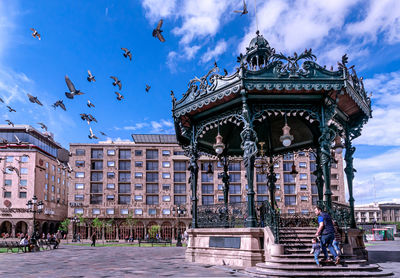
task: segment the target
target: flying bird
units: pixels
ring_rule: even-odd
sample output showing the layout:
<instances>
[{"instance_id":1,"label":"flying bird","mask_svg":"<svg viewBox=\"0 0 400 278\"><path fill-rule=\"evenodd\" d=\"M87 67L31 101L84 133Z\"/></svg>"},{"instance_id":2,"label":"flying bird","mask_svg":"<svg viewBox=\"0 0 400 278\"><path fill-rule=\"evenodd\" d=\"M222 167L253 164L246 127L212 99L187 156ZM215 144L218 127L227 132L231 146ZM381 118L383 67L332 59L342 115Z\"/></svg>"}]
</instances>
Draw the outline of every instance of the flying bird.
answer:
<instances>
[{"instance_id":1,"label":"flying bird","mask_svg":"<svg viewBox=\"0 0 400 278\"><path fill-rule=\"evenodd\" d=\"M89 132L90 130L90 135L87 136L91 139L94 139L92 138L97 139L98 139L97 135L96 137L92 130L90 126Z\"/></svg>"},{"instance_id":2,"label":"flying bird","mask_svg":"<svg viewBox=\"0 0 400 278\"><path fill-rule=\"evenodd\" d=\"M118 78L114 76L110 76L110 78L114 80L113 85L114 86L118 86L120 91L122 88L122 84L120 80L118 80Z\"/></svg>"},{"instance_id":3,"label":"flying bird","mask_svg":"<svg viewBox=\"0 0 400 278\"><path fill-rule=\"evenodd\" d=\"M15 112L17 111L9 106L7 106L7 107L10 113L11 112Z\"/></svg>"},{"instance_id":4,"label":"flying bird","mask_svg":"<svg viewBox=\"0 0 400 278\"><path fill-rule=\"evenodd\" d=\"M132 59L132 53L126 48L121 48L121 50L122 50L126 53L123 53L123 55L126 59L128 56L131 61Z\"/></svg>"},{"instance_id":5,"label":"flying bird","mask_svg":"<svg viewBox=\"0 0 400 278\"><path fill-rule=\"evenodd\" d=\"M9 143L8 140L2 137L0 137L0 140L2 144L8 144ZM1 158L0 160L1 162Z\"/></svg>"},{"instance_id":6,"label":"flying bird","mask_svg":"<svg viewBox=\"0 0 400 278\"><path fill-rule=\"evenodd\" d=\"M223 71L224 69L224 76L227 76L228 74L228 72L224 67Z\"/></svg>"},{"instance_id":7,"label":"flying bird","mask_svg":"<svg viewBox=\"0 0 400 278\"><path fill-rule=\"evenodd\" d=\"M163 30L161 30L162 25L164 20L160 19L156 28L157 29L153 29L152 35L153 37L157 37L161 42L165 42L165 40L163 36L162 35Z\"/></svg>"},{"instance_id":8,"label":"flying bird","mask_svg":"<svg viewBox=\"0 0 400 278\"><path fill-rule=\"evenodd\" d=\"M18 175L16 176L20 176L19 170L15 167L10 165L5 168L11 170L9 171L13 171Z\"/></svg>"},{"instance_id":9,"label":"flying bird","mask_svg":"<svg viewBox=\"0 0 400 278\"><path fill-rule=\"evenodd\" d=\"M41 40L41 38L40 34L37 32L38 31L33 28L30 28L31 32L32 30L32 35L34 38L38 38L38 40Z\"/></svg>"},{"instance_id":10,"label":"flying bird","mask_svg":"<svg viewBox=\"0 0 400 278\"><path fill-rule=\"evenodd\" d=\"M9 120L4 120L9 124L7 125L12 125L10 126L14 127L14 123Z\"/></svg>"},{"instance_id":11,"label":"flying bird","mask_svg":"<svg viewBox=\"0 0 400 278\"><path fill-rule=\"evenodd\" d=\"M87 102L87 105L89 108L92 107L94 108L96 106L92 103L91 102L89 99Z\"/></svg>"},{"instance_id":12,"label":"flying bird","mask_svg":"<svg viewBox=\"0 0 400 278\"><path fill-rule=\"evenodd\" d=\"M70 99L73 99L75 95L80 95L85 94L79 90L76 90L74 85L71 81L67 75L66 74L65 79L66 83L70 92L65 92L66 97Z\"/></svg>"},{"instance_id":13,"label":"flying bird","mask_svg":"<svg viewBox=\"0 0 400 278\"><path fill-rule=\"evenodd\" d=\"M93 82L91 81L95 82L96 80L95 81L95 76L93 76L90 70L86 71L88 72L88 76L87 79L89 82Z\"/></svg>"},{"instance_id":14,"label":"flying bird","mask_svg":"<svg viewBox=\"0 0 400 278\"><path fill-rule=\"evenodd\" d=\"M0 96L0 102L4 103L4 101Z\"/></svg>"},{"instance_id":15,"label":"flying bird","mask_svg":"<svg viewBox=\"0 0 400 278\"><path fill-rule=\"evenodd\" d=\"M87 116L90 122L93 121L97 123L97 121L95 117L93 115L89 114Z\"/></svg>"},{"instance_id":16,"label":"flying bird","mask_svg":"<svg viewBox=\"0 0 400 278\"><path fill-rule=\"evenodd\" d=\"M146 92L150 92L149 91L151 87L152 86L150 86L146 84L146 89L145 87Z\"/></svg>"},{"instance_id":17,"label":"flying bird","mask_svg":"<svg viewBox=\"0 0 400 278\"><path fill-rule=\"evenodd\" d=\"M116 96L117 94L117 98L118 100L122 100L124 98L123 95L122 96L119 92L115 92Z\"/></svg>"},{"instance_id":18,"label":"flying bird","mask_svg":"<svg viewBox=\"0 0 400 278\"><path fill-rule=\"evenodd\" d=\"M38 123L41 127L41 129L45 129L43 130L47 131L47 126L44 124L40 122Z\"/></svg>"},{"instance_id":19,"label":"flying bird","mask_svg":"<svg viewBox=\"0 0 400 278\"><path fill-rule=\"evenodd\" d=\"M100 134L104 136L107 136L104 132L100 131Z\"/></svg>"},{"instance_id":20,"label":"flying bird","mask_svg":"<svg viewBox=\"0 0 400 278\"><path fill-rule=\"evenodd\" d=\"M18 138L18 136L14 134L14 138L16 139L17 145L21 145L22 141Z\"/></svg>"},{"instance_id":21,"label":"flying bird","mask_svg":"<svg viewBox=\"0 0 400 278\"><path fill-rule=\"evenodd\" d=\"M52 105L54 108L59 107L65 111L66 111L66 108L63 102L63 100L59 100L57 101Z\"/></svg>"},{"instance_id":22,"label":"flying bird","mask_svg":"<svg viewBox=\"0 0 400 278\"><path fill-rule=\"evenodd\" d=\"M248 13L247 6L245 0L243 0L243 10L237 10L233 11L236 13L240 13L241 15L241 16L246 14Z\"/></svg>"},{"instance_id":23,"label":"flying bird","mask_svg":"<svg viewBox=\"0 0 400 278\"><path fill-rule=\"evenodd\" d=\"M27 95L29 99L29 101L33 103L37 103L38 105L43 106L43 105L38 99L38 98L33 96L28 93Z\"/></svg>"}]
</instances>

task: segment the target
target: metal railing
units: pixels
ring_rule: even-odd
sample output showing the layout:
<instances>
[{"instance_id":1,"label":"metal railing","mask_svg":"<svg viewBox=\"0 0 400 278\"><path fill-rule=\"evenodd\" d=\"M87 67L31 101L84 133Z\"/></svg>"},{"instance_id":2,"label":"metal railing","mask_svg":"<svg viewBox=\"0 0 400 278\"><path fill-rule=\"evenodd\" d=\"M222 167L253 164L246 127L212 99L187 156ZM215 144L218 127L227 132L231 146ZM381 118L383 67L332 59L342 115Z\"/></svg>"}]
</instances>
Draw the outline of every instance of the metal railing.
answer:
<instances>
[{"instance_id":1,"label":"metal railing","mask_svg":"<svg viewBox=\"0 0 400 278\"><path fill-rule=\"evenodd\" d=\"M206 205L198 206L198 228L231 228L236 227L236 228L245 226L245 221L247 217L247 202L236 202L238 203L218 204Z\"/></svg>"}]
</instances>

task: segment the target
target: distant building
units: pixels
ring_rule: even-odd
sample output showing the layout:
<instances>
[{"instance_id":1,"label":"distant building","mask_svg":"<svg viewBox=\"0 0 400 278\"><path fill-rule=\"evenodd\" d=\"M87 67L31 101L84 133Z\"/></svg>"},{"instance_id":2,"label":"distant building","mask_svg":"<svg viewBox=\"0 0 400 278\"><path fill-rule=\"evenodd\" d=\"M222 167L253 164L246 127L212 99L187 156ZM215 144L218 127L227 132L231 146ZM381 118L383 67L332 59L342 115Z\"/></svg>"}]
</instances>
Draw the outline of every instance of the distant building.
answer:
<instances>
[{"instance_id":1,"label":"distant building","mask_svg":"<svg viewBox=\"0 0 400 278\"><path fill-rule=\"evenodd\" d=\"M381 222L382 220L382 216L381 211L377 203L366 205L355 206L355 214L356 222L361 224L362 223L366 223Z\"/></svg>"},{"instance_id":2,"label":"distant building","mask_svg":"<svg viewBox=\"0 0 400 278\"><path fill-rule=\"evenodd\" d=\"M382 221L387 222L400 222L400 204L398 203L383 203L378 205L381 211L382 215Z\"/></svg>"},{"instance_id":3,"label":"distant building","mask_svg":"<svg viewBox=\"0 0 400 278\"><path fill-rule=\"evenodd\" d=\"M55 141L51 133L43 133L27 125L17 125L13 127L6 125L0 125L0 183L1 187L0 204L0 234L8 234L13 237L20 233L31 233L33 229L33 213L27 211L27 201L35 196L44 203L44 209L42 213L36 215L36 228L41 233L56 232L60 222L67 217L67 186L69 174L67 164L69 158L68 151Z\"/></svg>"},{"instance_id":4,"label":"distant building","mask_svg":"<svg viewBox=\"0 0 400 278\"><path fill-rule=\"evenodd\" d=\"M96 217L108 223L104 228L96 230L101 238L103 230L106 239L119 238L123 239L130 235L132 229L134 238L143 237L150 225L160 225L162 238L176 237L178 229L182 232L191 225L191 191L189 182L188 159L177 142L174 135L163 135L159 134L147 135L132 134L133 142L103 142L91 144L70 143L70 150L72 154L70 163L74 171L69 193L68 217L72 219L75 215L82 215L89 223L76 225L71 224L71 230L75 230L85 238L95 230L88 224ZM286 154L275 165L278 180L275 200L283 213L310 213L318 198L313 172L316 168L314 156L304 152L296 154ZM223 204L223 184L217 174L223 171L219 162L206 157L200 157L199 162L198 200L200 205ZM230 202L246 202L247 182L245 168L241 160L230 161L229 167L230 183L229 198ZM332 164L332 201L345 203L343 175L343 165L341 157L337 156L338 163ZM267 176L255 173L255 189L257 201L268 200ZM294 162L299 173L295 177L290 174ZM126 220L131 216L134 220L134 225L129 225ZM178 217L177 211L178 207L186 211ZM211 164L212 173L206 173Z\"/></svg>"}]
</instances>

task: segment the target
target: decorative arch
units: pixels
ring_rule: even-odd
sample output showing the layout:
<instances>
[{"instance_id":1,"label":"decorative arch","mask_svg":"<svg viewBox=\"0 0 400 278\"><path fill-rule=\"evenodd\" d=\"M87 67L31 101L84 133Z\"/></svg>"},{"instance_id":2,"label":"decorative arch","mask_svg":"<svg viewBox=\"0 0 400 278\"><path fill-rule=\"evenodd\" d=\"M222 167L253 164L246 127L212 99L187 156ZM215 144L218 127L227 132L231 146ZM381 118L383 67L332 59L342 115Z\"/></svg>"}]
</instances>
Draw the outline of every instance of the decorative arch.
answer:
<instances>
[{"instance_id":1,"label":"decorative arch","mask_svg":"<svg viewBox=\"0 0 400 278\"><path fill-rule=\"evenodd\" d=\"M22 233L23 234L27 234L28 232L28 226L26 222L24 221L20 221L16 223L15 230L15 234L18 238L18 235Z\"/></svg>"},{"instance_id":2,"label":"decorative arch","mask_svg":"<svg viewBox=\"0 0 400 278\"><path fill-rule=\"evenodd\" d=\"M168 221L166 221L161 224L161 238L164 239L171 239L172 237L172 226L170 222Z\"/></svg>"},{"instance_id":3,"label":"decorative arch","mask_svg":"<svg viewBox=\"0 0 400 278\"><path fill-rule=\"evenodd\" d=\"M42 225L42 233L46 234L45 235L46 237L48 232L49 234L49 227L48 222L44 222Z\"/></svg>"},{"instance_id":4,"label":"decorative arch","mask_svg":"<svg viewBox=\"0 0 400 278\"><path fill-rule=\"evenodd\" d=\"M134 238L137 239L143 239L145 235L145 227L143 223L144 222L138 221L134 227L133 231L134 233Z\"/></svg>"},{"instance_id":5,"label":"decorative arch","mask_svg":"<svg viewBox=\"0 0 400 278\"><path fill-rule=\"evenodd\" d=\"M7 233L9 237L10 236L12 235L12 223L9 221L3 221L0 226L0 234L3 238Z\"/></svg>"}]
</instances>

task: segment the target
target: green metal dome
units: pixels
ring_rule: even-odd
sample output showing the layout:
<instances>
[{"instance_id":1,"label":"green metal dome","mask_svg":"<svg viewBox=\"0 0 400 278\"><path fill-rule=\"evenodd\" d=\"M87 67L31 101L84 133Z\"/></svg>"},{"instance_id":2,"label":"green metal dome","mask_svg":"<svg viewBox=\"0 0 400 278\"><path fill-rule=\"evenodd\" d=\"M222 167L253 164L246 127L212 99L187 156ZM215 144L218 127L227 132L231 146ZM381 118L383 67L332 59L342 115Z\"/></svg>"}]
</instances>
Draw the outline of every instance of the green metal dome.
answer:
<instances>
[{"instance_id":1,"label":"green metal dome","mask_svg":"<svg viewBox=\"0 0 400 278\"><path fill-rule=\"evenodd\" d=\"M265 48L269 49L270 47L268 42L263 36L259 34L259 31L256 32L257 35L251 40L248 49L247 47L247 52L249 52L252 50L259 48Z\"/></svg>"}]
</instances>

